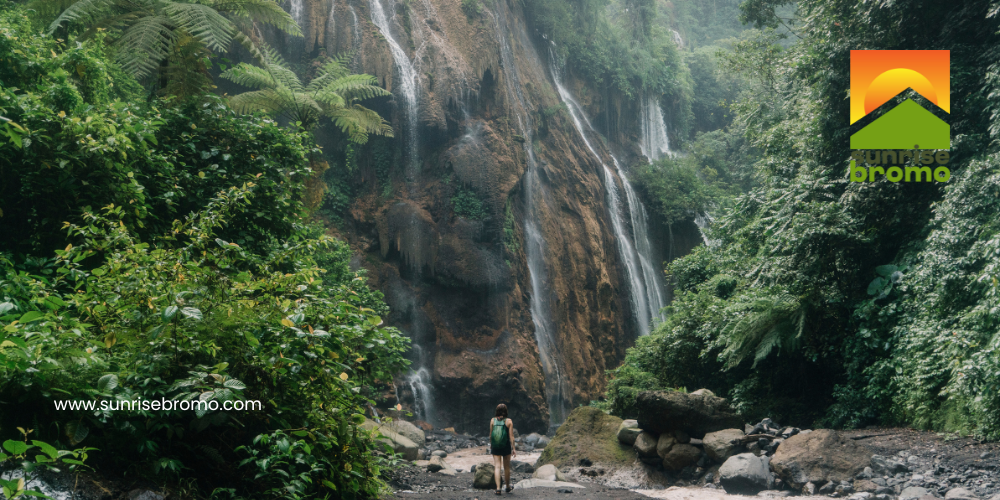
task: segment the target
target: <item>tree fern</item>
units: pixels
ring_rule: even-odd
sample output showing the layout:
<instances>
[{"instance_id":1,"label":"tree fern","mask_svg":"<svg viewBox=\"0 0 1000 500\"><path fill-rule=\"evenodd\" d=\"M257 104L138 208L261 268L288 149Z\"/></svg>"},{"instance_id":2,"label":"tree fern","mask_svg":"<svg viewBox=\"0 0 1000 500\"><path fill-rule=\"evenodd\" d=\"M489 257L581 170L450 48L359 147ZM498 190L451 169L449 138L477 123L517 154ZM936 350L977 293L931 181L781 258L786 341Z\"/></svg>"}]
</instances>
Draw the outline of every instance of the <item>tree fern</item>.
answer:
<instances>
[{"instance_id":1,"label":"tree fern","mask_svg":"<svg viewBox=\"0 0 1000 500\"><path fill-rule=\"evenodd\" d=\"M726 363L727 368L734 368L753 355L754 365L765 358L776 349L790 349L796 347L805 332L806 307L803 301L784 292L772 290L761 295L752 295L734 299L734 304L725 311L730 318L723 328L725 340L725 348L720 356Z\"/></svg>"},{"instance_id":2,"label":"tree fern","mask_svg":"<svg viewBox=\"0 0 1000 500\"><path fill-rule=\"evenodd\" d=\"M287 68L275 49L262 44L255 57L262 66L256 67L242 63L222 73L222 77L239 84L256 90L243 93L230 98L233 107L241 112L261 111L277 115L282 115L306 128L316 127L323 116L329 117L354 143L361 144L366 143L369 134L392 136L392 128L377 112L360 105L357 101L392 94L374 84L378 82L373 76L361 74L350 74L346 67L347 57L341 55L327 63L322 67L315 79L304 85L295 73Z\"/></svg>"},{"instance_id":3,"label":"tree fern","mask_svg":"<svg viewBox=\"0 0 1000 500\"><path fill-rule=\"evenodd\" d=\"M50 33L63 25L77 25L86 28L80 38L86 39L101 28L112 31L110 39L115 47L118 63L139 78L149 76L163 60L181 52L174 51L177 40L188 34L206 48L215 51L227 51L235 39L260 61L267 57L246 33L241 32L240 28L251 29L256 22L270 24L290 34L301 36L301 32L294 20L273 0L89 0L55 0L67 6L49 27ZM197 47L186 47L183 52L197 51ZM174 64L175 70L183 67Z\"/></svg>"},{"instance_id":4,"label":"tree fern","mask_svg":"<svg viewBox=\"0 0 1000 500\"><path fill-rule=\"evenodd\" d=\"M208 47L215 50L223 50L231 44L232 34L235 29L232 23L212 8L206 5L188 3L170 2L165 5L164 10L179 27L199 39Z\"/></svg>"}]
</instances>

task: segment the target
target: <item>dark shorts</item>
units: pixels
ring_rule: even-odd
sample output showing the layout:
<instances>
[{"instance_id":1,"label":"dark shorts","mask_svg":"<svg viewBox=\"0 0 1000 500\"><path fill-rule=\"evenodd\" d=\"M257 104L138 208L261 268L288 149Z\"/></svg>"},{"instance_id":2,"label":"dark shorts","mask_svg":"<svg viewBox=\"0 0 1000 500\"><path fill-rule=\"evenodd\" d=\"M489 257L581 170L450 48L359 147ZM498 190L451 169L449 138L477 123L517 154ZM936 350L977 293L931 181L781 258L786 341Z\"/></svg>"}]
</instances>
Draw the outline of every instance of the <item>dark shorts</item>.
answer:
<instances>
[{"instance_id":1,"label":"dark shorts","mask_svg":"<svg viewBox=\"0 0 1000 500\"><path fill-rule=\"evenodd\" d=\"M495 448L491 447L491 455L504 456L511 455L512 451L509 445L504 447Z\"/></svg>"}]
</instances>

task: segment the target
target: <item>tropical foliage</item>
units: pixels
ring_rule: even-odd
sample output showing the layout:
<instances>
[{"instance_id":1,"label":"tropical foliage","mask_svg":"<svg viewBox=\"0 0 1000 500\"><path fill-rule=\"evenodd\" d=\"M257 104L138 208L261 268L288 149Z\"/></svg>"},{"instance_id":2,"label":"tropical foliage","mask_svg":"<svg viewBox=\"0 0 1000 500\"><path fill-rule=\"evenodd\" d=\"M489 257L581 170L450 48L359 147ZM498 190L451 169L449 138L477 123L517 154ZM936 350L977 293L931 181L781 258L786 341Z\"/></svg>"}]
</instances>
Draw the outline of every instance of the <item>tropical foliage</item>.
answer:
<instances>
[{"instance_id":1,"label":"tropical foliage","mask_svg":"<svg viewBox=\"0 0 1000 500\"><path fill-rule=\"evenodd\" d=\"M632 349L609 393L609 406L627 414L632 387L706 387L729 396L749 418L765 416L806 425L858 426L881 423L966 432L996 439L1000 434L1000 401L995 383L999 368L997 318L997 185L1000 166L995 151L996 122L995 101L1000 54L996 49L997 18L988 1L966 1L917 5L913 2L874 3L799 1L794 22L775 12L784 2L745 2L742 16L762 29L742 34L718 60L719 66L747 82L735 104L733 129L744 136L755 163L748 192L718 207L708 238L713 242L668 266L676 292L665 322ZM950 183L851 183L847 179L850 128L847 106L849 56L852 49L927 49L950 47L952 96L959 96L949 115L952 137ZM796 43L788 44L772 27L790 27Z\"/></svg>"},{"instance_id":2,"label":"tropical foliage","mask_svg":"<svg viewBox=\"0 0 1000 500\"><path fill-rule=\"evenodd\" d=\"M214 498L371 498L382 493L381 467L391 463L391 453L360 426L363 413L405 364L406 338L380 322L387 310L380 294L368 288L364 274L349 270L350 248L308 223L303 186L313 173L309 158L319 153L307 132L289 129L261 114L239 115L224 99L204 94L166 100L148 99L144 88L107 53L118 49L103 43L113 29L70 44L45 35L21 9L0 10L0 260L0 401L17 401L19 412L0 412L0 463L15 460L24 467L26 481L0 475L6 497L33 495L35 472L56 465L138 477ZM188 410L135 406L140 401L160 403L164 400L215 403L220 407ZM55 400L97 405L93 408L56 409ZM260 402L254 410L235 411L222 405Z\"/></svg>"},{"instance_id":3,"label":"tropical foliage","mask_svg":"<svg viewBox=\"0 0 1000 500\"><path fill-rule=\"evenodd\" d=\"M377 78L366 74L351 74L346 65L349 58L346 54L325 63L308 84L303 85L297 75L286 67L279 54L271 48L265 46L262 52L262 67L242 63L224 72L221 76L243 86L258 89L230 97L231 105L240 112L251 113L259 111L283 117L307 129L315 128L322 117L327 117L356 144L365 144L369 134L392 137L393 133L392 127L378 113L360 105L358 101L391 94L377 85Z\"/></svg>"}]
</instances>

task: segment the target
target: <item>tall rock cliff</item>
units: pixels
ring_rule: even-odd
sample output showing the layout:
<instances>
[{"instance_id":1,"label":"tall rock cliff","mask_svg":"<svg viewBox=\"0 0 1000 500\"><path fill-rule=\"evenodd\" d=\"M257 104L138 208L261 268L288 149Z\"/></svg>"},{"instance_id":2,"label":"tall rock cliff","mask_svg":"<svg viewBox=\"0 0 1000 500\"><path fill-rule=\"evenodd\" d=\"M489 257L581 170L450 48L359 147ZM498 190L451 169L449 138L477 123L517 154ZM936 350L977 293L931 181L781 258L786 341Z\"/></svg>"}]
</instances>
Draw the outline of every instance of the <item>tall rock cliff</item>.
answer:
<instances>
[{"instance_id":1,"label":"tall rock cliff","mask_svg":"<svg viewBox=\"0 0 1000 500\"><path fill-rule=\"evenodd\" d=\"M394 97L371 106L393 119L395 154L388 173L363 164L354 181L360 185L339 231L359 256L356 264L367 269L373 286L383 291L392 310L387 320L413 339L412 372L396 380L396 397L421 419L474 432L483 431L496 403L507 403L519 429L544 431L550 423L559 423L565 410L597 398L605 388L605 371L616 367L640 331L626 270L614 230L603 164L611 165L609 148L599 139L588 149L557 93L542 37L530 33L518 2L470 2L463 11L461 0L291 0L286 6L302 27L304 38L271 38L289 60L306 68L316 57L351 52L353 70L376 75ZM649 238L657 270L660 262L681 255L701 240L693 224L665 228L652 224ZM596 91L573 79L571 68L562 79L586 112L598 117L609 112ZM624 123L610 140L620 159L636 159L642 125ZM466 199L480 209L478 216L459 216L456 204ZM639 116L641 104L615 108L615 116ZM620 185L625 181L617 172L609 180ZM625 230L635 235L627 220Z\"/></svg>"}]
</instances>

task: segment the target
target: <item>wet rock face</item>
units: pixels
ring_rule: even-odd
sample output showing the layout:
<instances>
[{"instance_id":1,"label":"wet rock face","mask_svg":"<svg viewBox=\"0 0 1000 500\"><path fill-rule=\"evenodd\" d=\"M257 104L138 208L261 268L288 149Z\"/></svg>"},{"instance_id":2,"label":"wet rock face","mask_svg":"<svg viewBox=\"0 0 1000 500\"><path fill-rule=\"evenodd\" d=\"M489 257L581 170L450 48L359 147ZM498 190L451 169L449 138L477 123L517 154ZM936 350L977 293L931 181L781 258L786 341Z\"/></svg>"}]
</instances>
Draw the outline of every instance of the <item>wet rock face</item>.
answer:
<instances>
[{"instance_id":1,"label":"wet rock face","mask_svg":"<svg viewBox=\"0 0 1000 500\"><path fill-rule=\"evenodd\" d=\"M726 399L715 396L708 392L698 394L694 393L689 394L673 391L643 391L636 397L636 406L638 414L638 423L641 428L656 433L672 432L680 430L695 438L703 438L706 433L743 426L741 419L731 407Z\"/></svg>"},{"instance_id":2,"label":"wet rock face","mask_svg":"<svg viewBox=\"0 0 1000 500\"><path fill-rule=\"evenodd\" d=\"M421 382L430 388L431 400L417 401L421 389L404 378L397 380L395 393L406 408L432 424L452 425L459 431L483 434L498 402L507 404L515 423L523 432L548 431L549 409L530 305L533 292L526 252L527 191L528 145L537 159L536 225L543 239L546 280L540 288L550 295L548 315L554 328L561 376L569 390L563 397L566 409L598 398L605 386L604 370L617 366L635 338L628 288L610 223L601 169L565 116L548 117L542 127L539 110L558 108L560 104L544 62L527 33L523 13L501 2L480 16L467 16L457 1L429 0L386 12L394 37L416 68L416 144L407 144L410 130L400 76L387 41L372 21L371 3L303 0L302 41L272 40L291 61L310 65L323 49L329 55L352 51L351 68L374 75L395 96L370 104L393 121L396 137L389 174L380 174L363 160L358 168L364 178L338 232L360 257L357 264L367 269L372 287L383 292L392 312L384 319L413 339L412 366L427 371ZM662 262L681 255L700 241L693 225L685 230L675 225L672 234L680 244L668 248L666 228L652 228ZM566 78L594 117L607 112L607 105L570 78ZM454 198L461 192L469 192L482 204L479 218L457 213ZM322 130L316 132L320 144L336 136ZM626 123L611 139L622 140L629 129Z\"/></svg>"}]
</instances>

